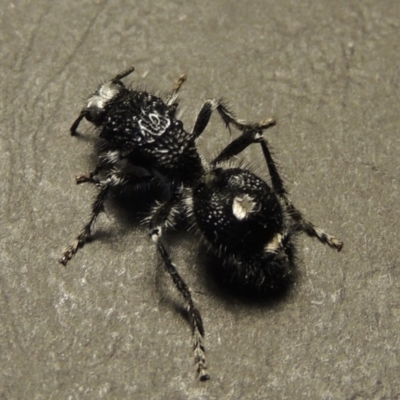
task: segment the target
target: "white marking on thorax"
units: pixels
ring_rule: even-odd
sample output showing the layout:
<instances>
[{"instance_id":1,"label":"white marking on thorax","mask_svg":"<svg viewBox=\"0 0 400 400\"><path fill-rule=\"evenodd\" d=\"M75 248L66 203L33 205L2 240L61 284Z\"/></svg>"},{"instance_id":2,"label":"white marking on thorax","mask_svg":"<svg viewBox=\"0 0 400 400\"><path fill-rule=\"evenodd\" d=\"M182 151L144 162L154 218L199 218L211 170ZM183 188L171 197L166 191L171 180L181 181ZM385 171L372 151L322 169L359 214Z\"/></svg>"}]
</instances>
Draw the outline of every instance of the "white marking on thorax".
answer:
<instances>
[{"instance_id":1,"label":"white marking on thorax","mask_svg":"<svg viewBox=\"0 0 400 400\"><path fill-rule=\"evenodd\" d=\"M169 118L154 111L153 113L146 114L145 110L141 110L144 117L143 119L139 120L139 126L144 137L150 142L155 140L150 137L155 136L161 136L168 129L171 124L171 122Z\"/></svg>"}]
</instances>

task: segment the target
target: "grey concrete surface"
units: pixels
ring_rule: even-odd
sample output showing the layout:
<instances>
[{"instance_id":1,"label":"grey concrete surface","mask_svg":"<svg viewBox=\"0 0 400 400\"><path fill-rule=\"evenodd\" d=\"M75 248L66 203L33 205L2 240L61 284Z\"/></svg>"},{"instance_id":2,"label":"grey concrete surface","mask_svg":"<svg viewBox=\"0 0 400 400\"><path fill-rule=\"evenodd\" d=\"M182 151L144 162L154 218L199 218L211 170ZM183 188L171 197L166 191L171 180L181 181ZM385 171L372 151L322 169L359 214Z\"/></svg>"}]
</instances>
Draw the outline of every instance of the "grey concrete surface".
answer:
<instances>
[{"instance_id":1,"label":"grey concrete surface","mask_svg":"<svg viewBox=\"0 0 400 400\"><path fill-rule=\"evenodd\" d=\"M1 3L0 91L1 251L0 286L0 399L400 399L399 329L400 325L399 267L399 148L400 9L398 1L208 1L74 1L62 2L20 0ZM267 132L294 203L313 221L344 240L345 246L340 254L307 237L298 238L300 276L288 297L272 304L258 304L224 293L207 277L195 235L171 235L169 242L175 263L193 291L204 318L210 382L198 383L193 369L189 325L176 309L181 303L160 267L144 228L134 223L110 203L97 225L97 236L64 268L56 261L87 218L95 187L74 185L74 175L88 171L93 164L90 124L82 124L85 139L71 138L68 129L95 85L131 65L135 65L134 83L163 93L183 71L189 77L181 92L182 119L189 130L204 99L223 96L238 116L254 121L274 115L279 125ZM229 135L216 116L198 144L208 160L229 141ZM264 174L264 166L258 146L245 151L242 158Z\"/></svg>"}]
</instances>

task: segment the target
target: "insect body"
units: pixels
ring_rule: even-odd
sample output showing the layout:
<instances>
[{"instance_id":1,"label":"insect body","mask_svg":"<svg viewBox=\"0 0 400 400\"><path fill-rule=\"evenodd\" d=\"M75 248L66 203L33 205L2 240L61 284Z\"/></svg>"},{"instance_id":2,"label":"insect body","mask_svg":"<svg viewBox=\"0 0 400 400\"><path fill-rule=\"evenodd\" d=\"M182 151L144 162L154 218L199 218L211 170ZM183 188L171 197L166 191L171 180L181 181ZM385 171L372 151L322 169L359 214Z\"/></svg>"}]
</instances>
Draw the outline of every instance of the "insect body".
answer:
<instances>
[{"instance_id":1,"label":"insect body","mask_svg":"<svg viewBox=\"0 0 400 400\"><path fill-rule=\"evenodd\" d=\"M92 173L77 177L77 183L90 182L98 186L99 192L92 206L91 217L78 236L62 255L60 262L65 265L90 237L94 222L102 209L111 189L138 183L143 178L134 172L136 165L145 170L155 179L160 176L168 187L168 195L162 202L154 202L152 210L145 220L151 237L173 282L185 301L192 330L196 367L201 380L208 380L203 342L204 331L201 316L193 301L190 290L179 273L163 243L164 230L177 224L177 215L184 217L197 229L228 271L237 277L242 284L261 290L273 289L281 279L290 274L294 264L294 248L293 239L297 233L302 231L339 251L342 247L342 242L306 220L290 201L269 150L263 131L276 124L272 118L258 123L249 123L236 119L221 101L209 100L203 105L191 133L187 132L176 116L177 94L185 78L181 77L166 101L149 93L128 88L121 81L132 72L133 67L99 87L90 98L71 128L71 134L75 135L81 120L85 118L96 126L98 135L107 143L106 149L99 157L98 164ZM209 163L203 160L196 147L196 140L205 129L215 109L227 126L232 125L241 131L241 135L224 148L216 158ZM247 169L230 165L228 161L254 143L260 144L271 179L271 186Z\"/></svg>"}]
</instances>

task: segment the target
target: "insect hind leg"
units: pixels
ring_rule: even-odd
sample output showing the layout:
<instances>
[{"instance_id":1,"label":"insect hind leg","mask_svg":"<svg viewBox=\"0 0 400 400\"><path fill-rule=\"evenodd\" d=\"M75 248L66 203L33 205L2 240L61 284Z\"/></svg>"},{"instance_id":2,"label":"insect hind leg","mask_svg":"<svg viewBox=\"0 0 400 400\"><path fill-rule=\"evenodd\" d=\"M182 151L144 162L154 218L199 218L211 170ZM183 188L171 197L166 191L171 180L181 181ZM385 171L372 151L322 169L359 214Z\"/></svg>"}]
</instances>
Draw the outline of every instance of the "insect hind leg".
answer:
<instances>
[{"instance_id":1,"label":"insect hind leg","mask_svg":"<svg viewBox=\"0 0 400 400\"><path fill-rule=\"evenodd\" d=\"M303 231L309 236L317 238L321 243L329 245L330 247L340 251L343 246L343 242L325 231L324 229L314 226L314 224L304 218L301 212L292 204L290 200L282 179L279 174L276 164L273 159L266 140L264 139L260 142L270 175L273 188L276 193L283 201L292 219L296 224L295 229L298 231Z\"/></svg>"}]
</instances>

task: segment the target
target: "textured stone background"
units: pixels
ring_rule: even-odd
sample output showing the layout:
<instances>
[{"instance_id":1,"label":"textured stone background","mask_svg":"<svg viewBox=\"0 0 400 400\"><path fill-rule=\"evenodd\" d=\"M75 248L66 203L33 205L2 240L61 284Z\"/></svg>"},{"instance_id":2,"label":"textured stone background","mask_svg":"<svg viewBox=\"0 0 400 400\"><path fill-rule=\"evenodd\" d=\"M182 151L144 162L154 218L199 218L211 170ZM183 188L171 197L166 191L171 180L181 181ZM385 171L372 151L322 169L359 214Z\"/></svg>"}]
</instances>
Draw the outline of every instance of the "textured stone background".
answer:
<instances>
[{"instance_id":1,"label":"textured stone background","mask_svg":"<svg viewBox=\"0 0 400 400\"><path fill-rule=\"evenodd\" d=\"M399 280L399 148L400 9L398 1L238 1L84 1L52 2L48 0L3 2L1 9L0 84L1 259L0 278L0 398L9 399L173 399L395 399L400 397L399 333L400 319ZM74 237L86 219L95 190L92 186L74 186L74 176L91 168L92 143L89 125L82 125L86 139L70 138L68 130L87 97L101 79L108 79L131 64L136 66L133 83L166 92L182 71L189 76L181 92L184 125L190 130L203 100L223 96L240 117L256 121L274 114L279 125L267 132L293 200L310 219L345 241L345 249L339 254L307 237L299 238L299 279L288 297L272 305L252 303L221 292L207 276L197 245L198 238L188 235L173 235L170 239L174 260L195 294L204 318L211 382L198 383L193 372L189 325L175 307L180 304L161 268L144 230L111 204L97 225L97 240L84 248L65 270L56 262L62 249ZM229 141L229 136L216 116L198 144L208 160ZM242 157L261 171L264 167L259 147L253 145Z\"/></svg>"}]
</instances>

